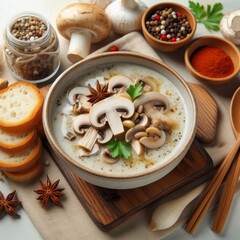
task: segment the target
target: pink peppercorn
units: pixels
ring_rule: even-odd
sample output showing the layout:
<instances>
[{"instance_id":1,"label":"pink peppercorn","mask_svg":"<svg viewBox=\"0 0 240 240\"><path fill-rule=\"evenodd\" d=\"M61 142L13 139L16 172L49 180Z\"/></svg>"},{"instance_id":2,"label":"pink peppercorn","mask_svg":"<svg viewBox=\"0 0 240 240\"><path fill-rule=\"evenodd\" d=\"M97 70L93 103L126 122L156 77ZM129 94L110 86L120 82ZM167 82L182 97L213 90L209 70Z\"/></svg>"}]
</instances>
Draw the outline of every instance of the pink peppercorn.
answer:
<instances>
[{"instance_id":1,"label":"pink peppercorn","mask_svg":"<svg viewBox=\"0 0 240 240\"><path fill-rule=\"evenodd\" d=\"M160 20L160 16L158 14L155 18L155 20L159 21Z\"/></svg>"},{"instance_id":2,"label":"pink peppercorn","mask_svg":"<svg viewBox=\"0 0 240 240\"><path fill-rule=\"evenodd\" d=\"M173 42L176 42L176 38L172 37L174 38L171 38L172 43Z\"/></svg>"},{"instance_id":3,"label":"pink peppercorn","mask_svg":"<svg viewBox=\"0 0 240 240\"><path fill-rule=\"evenodd\" d=\"M162 36L161 34L161 38L164 42L165 41L167 40L167 37L164 33Z\"/></svg>"},{"instance_id":4,"label":"pink peppercorn","mask_svg":"<svg viewBox=\"0 0 240 240\"><path fill-rule=\"evenodd\" d=\"M177 12L177 16L180 17L182 17L182 13L181 12Z\"/></svg>"}]
</instances>

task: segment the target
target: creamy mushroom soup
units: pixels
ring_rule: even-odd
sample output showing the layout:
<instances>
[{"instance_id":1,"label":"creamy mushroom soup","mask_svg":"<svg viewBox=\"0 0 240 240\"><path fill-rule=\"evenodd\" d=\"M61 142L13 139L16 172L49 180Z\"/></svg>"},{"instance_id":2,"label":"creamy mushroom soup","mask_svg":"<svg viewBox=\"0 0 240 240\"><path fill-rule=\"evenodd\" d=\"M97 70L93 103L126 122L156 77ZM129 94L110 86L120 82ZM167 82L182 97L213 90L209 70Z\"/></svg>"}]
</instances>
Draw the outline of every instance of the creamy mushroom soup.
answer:
<instances>
[{"instance_id":1,"label":"creamy mushroom soup","mask_svg":"<svg viewBox=\"0 0 240 240\"><path fill-rule=\"evenodd\" d=\"M105 67L101 66L76 79L76 85L70 86L61 98L57 100L54 114L53 122L54 134L58 143L65 152L73 159L80 164L88 168L107 175L122 176L126 174L134 174L156 166L159 161L168 161L177 149L180 144L186 123L186 111L183 98L176 87L162 75L155 71L135 64L129 64L120 63ZM130 146L131 156L126 159L120 156L115 162L109 154L105 154L106 160L103 156L110 139L117 138L124 142L128 142ZM108 84L106 93L112 92L106 98L93 105L92 104L96 97L88 88L89 83L93 89L97 89L96 82L98 80L102 88ZM142 93L133 101L126 90L131 85L136 86L137 82L141 84ZM164 117L164 124L156 125L155 115ZM160 103L154 100L154 93L158 99L157 91L160 97ZM100 125L90 129L89 122ZM162 109L165 101L168 101L167 110ZM113 108L113 102L119 105L117 109ZM115 118L110 119L110 115L114 115ZM87 139L87 134L92 137ZM78 101L77 107L74 101ZM105 124L103 128L98 126ZM91 99L89 93L93 94ZM120 132L124 129L124 133ZM93 142L90 141L94 138Z\"/></svg>"}]
</instances>

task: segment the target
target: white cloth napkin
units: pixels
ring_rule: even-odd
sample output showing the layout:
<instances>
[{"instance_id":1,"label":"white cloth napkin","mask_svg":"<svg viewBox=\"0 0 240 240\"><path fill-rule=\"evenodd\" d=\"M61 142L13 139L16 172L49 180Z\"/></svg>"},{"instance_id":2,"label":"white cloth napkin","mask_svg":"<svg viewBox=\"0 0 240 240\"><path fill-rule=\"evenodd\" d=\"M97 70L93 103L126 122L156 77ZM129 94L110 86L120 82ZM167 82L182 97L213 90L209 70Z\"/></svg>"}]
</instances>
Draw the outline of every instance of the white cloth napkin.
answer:
<instances>
[{"instance_id":1,"label":"white cloth napkin","mask_svg":"<svg viewBox=\"0 0 240 240\"><path fill-rule=\"evenodd\" d=\"M45 167L45 170L41 178L45 182L47 173L52 181L59 179L61 179L59 186L65 188L64 192L65 196L63 200L63 208L52 206L48 208L41 208L39 201L34 199L38 196L32 191L39 188L39 183L35 182L27 185L18 184L6 179L6 180L12 189L16 189L18 197L22 202L24 209L45 240L56 240L93 239L103 240L112 239L147 239L152 240L161 238L161 232L151 232L149 226L152 212L156 205L152 205L130 220L108 233L103 232L96 227L76 197L71 188L54 162L46 150L45 149L43 156L43 161L47 161L51 164ZM226 154L233 143L234 139L229 121L228 112L226 108L218 101L220 112L220 120L217 127L218 131L216 140L211 147L206 147L215 163L220 161ZM106 51L112 44L116 45L121 49L139 52L159 59L158 55L146 42L140 33L133 32L100 49L92 54L97 54ZM169 230L168 234L177 228L176 227ZM179 228L184 221L181 220L181 224L178 225ZM217 96L214 97L218 100Z\"/></svg>"}]
</instances>

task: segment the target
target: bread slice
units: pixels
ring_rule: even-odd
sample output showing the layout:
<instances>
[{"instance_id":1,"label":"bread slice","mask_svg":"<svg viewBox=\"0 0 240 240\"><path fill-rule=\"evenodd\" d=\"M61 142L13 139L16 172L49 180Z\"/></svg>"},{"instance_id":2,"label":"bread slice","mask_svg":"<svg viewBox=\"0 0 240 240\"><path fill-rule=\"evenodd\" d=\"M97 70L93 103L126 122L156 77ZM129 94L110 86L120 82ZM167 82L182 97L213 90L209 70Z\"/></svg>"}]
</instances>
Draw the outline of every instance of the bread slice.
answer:
<instances>
[{"instance_id":1,"label":"bread slice","mask_svg":"<svg viewBox=\"0 0 240 240\"><path fill-rule=\"evenodd\" d=\"M32 145L34 141L35 141L37 136L37 132L36 129L34 129L27 131L23 133L11 133L6 131L2 129L0 129L0 149L1 149L8 152L15 153L25 149Z\"/></svg>"},{"instance_id":2,"label":"bread slice","mask_svg":"<svg viewBox=\"0 0 240 240\"><path fill-rule=\"evenodd\" d=\"M11 173L13 172L4 172L7 177L12 180L16 182L20 182L23 183L28 182L36 178L41 174L43 169L43 165L42 161L39 161L39 162L27 171L25 172Z\"/></svg>"},{"instance_id":3,"label":"bread slice","mask_svg":"<svg viewBox=\"0 0 240 240\"><path fill-rule=\"evenodd\" d=\"M44 99L40 91L34 84L26 82L16 82L11 85L7 88L0 90L0 128L12 132L24 132L34 128L41 118L43 103Z\"/></svg>"},{"instance_id":4,"label":"bread slice","mask_svg":"<svg viewBox=\"0 0 240 240\"><path fill-rule=\"evenodd\" d=\"M42 146L40 138L38 137L34 144L26 149L23 150L19 152L14 153L10 153L2 150L0 150L0 170L6 171L10 173L16 173L26 171L36 164L40 159L42 151Z\"/></svg>"}]
</instances>

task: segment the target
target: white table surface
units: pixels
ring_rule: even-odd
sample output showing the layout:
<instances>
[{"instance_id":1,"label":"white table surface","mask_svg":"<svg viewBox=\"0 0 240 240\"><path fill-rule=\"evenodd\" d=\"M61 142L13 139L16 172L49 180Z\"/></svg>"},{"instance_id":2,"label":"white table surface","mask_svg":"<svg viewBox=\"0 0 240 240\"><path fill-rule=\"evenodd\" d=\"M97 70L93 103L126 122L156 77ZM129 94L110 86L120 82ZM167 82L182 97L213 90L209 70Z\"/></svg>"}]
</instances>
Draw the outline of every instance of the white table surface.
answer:
<instances>
[{"instance_id":1,"label":"white table surface","mask_svg":"<svg viewBox=\"0 0 240 240\"><path fill-rule=\"evenodd\" d=\"M52 24L56 30L55 20L58 13L63 7L69 3L75 2L77 1L63 0L26 0L22 1L16 0L0 0L0 21L1 25L0 30L0 44L3 44L3 34L4 28L12 17L21 12L32 11L38 12L44 15ZM207 214L198 232L195 236L191 236L182 229L176 231L164 239L169 240L174 239L197 239L201 240L210 239L214 239L235 240L240 239L239 235L240 231L240 223L239 219L240 213L240 195L238 191L235 195L229 218L224 232L221 237L215 234L210 230L211 223L210 222L212 218L211 213ZM9 216L4 216L0 221L0 240L35 240L42 239L40 235L22 208L17 212L21 215L21 219L19 220L14 219ZM187 80L191 81L190 76L181 61L172 53L171 54L159 53L159 56L168 64L174 68ZM224 5L224 13L240 8L240 0L218 0L220 1L201 0L200 2L204 4L218 2L222 2ZM221 94L222 99L231 96L234 88L236 89L236 85L240 85L239 81L235 84L224 87L218 87L217 91ZM203 35L222 35L219 33L207 31L201 24L198 24L197 33L196 31L195 38ZM64 51L61 51L62 67L63 70L71 65L66 59ZM5 195L11 191L5 183L0 181L0 189ZM65 49L68 45L68 41L59 36L61 49ZM5 67L3 74L4 77L11 81L14 80ZM149 6L159 2L155 0L143 0ZM180 1L176 1L188 6L188 1L184 0ZM136 236L139 240L141 240L141 236ZM179 59L183 61L183 58Z\"/></svg>"}]
</instances>

